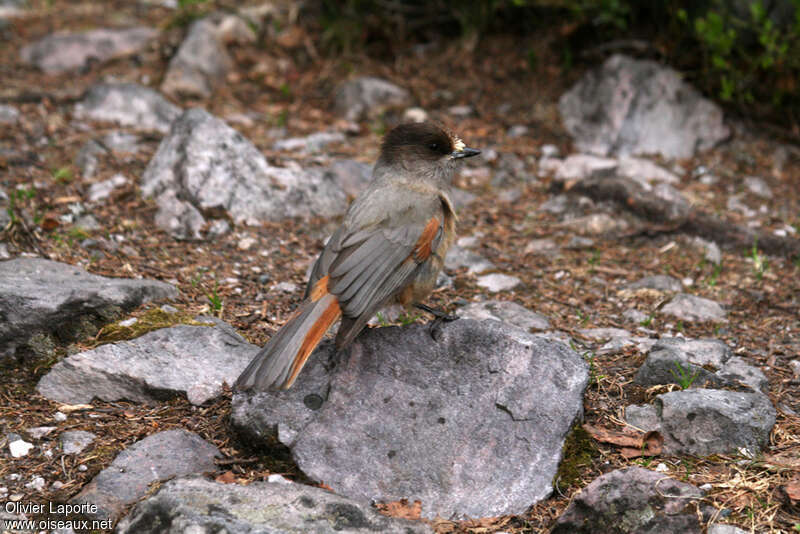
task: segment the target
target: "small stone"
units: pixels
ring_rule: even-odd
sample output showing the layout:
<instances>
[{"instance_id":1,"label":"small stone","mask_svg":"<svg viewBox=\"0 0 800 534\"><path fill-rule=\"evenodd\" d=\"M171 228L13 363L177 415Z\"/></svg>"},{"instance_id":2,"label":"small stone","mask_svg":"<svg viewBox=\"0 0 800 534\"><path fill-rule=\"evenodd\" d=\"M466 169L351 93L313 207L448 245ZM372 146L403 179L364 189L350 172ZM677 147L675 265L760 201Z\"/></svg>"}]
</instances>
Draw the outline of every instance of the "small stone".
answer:
<instances>
[{"instance_id":1,"label":"small stone","mask_svg":"<svg viewBox=\"0 0 800 534\"><path fill-rule=\"evenodd\" d=\"M494 273L479 277L476 281L477 285L486 289L490 292L508 291L516 287L521 284L521 280L517 277L499 273Z\"/></svg>"},{"instance_id":2,"label":"small stone","mask_svg":"<svg viewBox=\"0 0 800 534\"><path fill-rule=\"evenodd\" d=\"M574 219L564 225L573 229L576 233L592 235L607 235L623 231L627 229L629 225L624 219L619 218L615 218L608 214L604 213L596 213Z\"/></svg>"},{"instance_id":3,"label":"small stone","mask_svg":"<svg viewBox=\"0 0 800 534\"><path fill-rule=\"evenodd\" d=\"M250 250L252 247L258 243L258 240L254 237L248 236L243 238L237 243L237 247L239 250L246 251Z\"/></svg>"},{"instance_id":4,"label":"small stone","mask_svg":"<svg viewBox=\"0 0 800 534\"><path fill-rule=\"evenodd\" d=\"M455 117L461 118L465 118L470 116L474 114L474 110L471 106L465 105L455 105L457 106L452 106L447 110L449 114Z\"/></svg>"},{"instance_id":5,"label":"small stone","mask_svg":"<svg viewBox=\"0 0 800 534\"><path fill-rule=\"evenodd\" d=\"M753 194L762 198L769 199L773 197L772 191L766 181L759 177L749 176L744 179L744 185Z\"/></svg>"},{"instance_id":6,"label":"small stone","mask_svg":"<svg viewBox=\"0 0 800 534\"><path fill-rule=\"evenodd\" d=\"M335 98L335 106L338 113L350 121L356 121L366 118L376 117L388 108L407 106L410 100L410 95L408 91L386 80L375 77L361 77L346 82L338 88Z\"/></svg>"},{"instance_id":7,"label":"small stone","mask_svg":"<svg viewBox=\"0 0 800 534\"><path fill-rule=\"evenodd\" d=\"M123 174L116 174L109 179L92 184L89 188L87 197L89 202L96 202L108 198L114 189L116 189L128 183L128 179Z\"/></svg>"},{"instance_id":8,"label":"small stone","mask_svg":"<svg viewBox=\"0 0 800 534\"><path fill-rule=\"evenodd\" d=\"M559 248L553 239L546 238L534 239L527 244L524 250L524 254L533 254L551 256L556 254L559 252Z\"/></svg>"},{"instance_id":9,"label":"small stone","mask_svg":"<svg viewBox=\"0 0 800 534\"><path fill-rule=\"evenodd\" d=\"M138 321L137 317L133 317L125 320L119 321L119 326L125 327L129 327L135 325Z\"/></svg>"},{"instance_id":10,"label":"small stone","mask_svg":"<svg viewBox=\"0 0 800 534\"><path fill-rule=\"evenodd\" d=\"M76 118L107 122L112 122L142 130L164 133L168 131L173 120L177 118L181 112L180 108L167 101L161 94L147 87L129 83L118 84L100 84L92 86L81 101L74 107L73 114Z\"/></svg>"},{"instance_id":11,"label":"small stone","mask_svg":"<svg viewBox=\"0 0 800 534\"><path fill-rule=\"evenodd\" d=\"M656 275L652 276L647 276L625 286L625 288L629 290L644 289L651 289L659 291L672 292L680 292L683 288L681 283L682 282L673 277L665 275Z\"/></svg>"},{"instance_id":12,"label":"small stone","mask_svg":"<svg viewBox=\"0 0 800 534\"><path fill-rule=\"evenodd\" d=\"M67 420L67 415L59 411L54 414L54 420L58 422L63 422Z\"/></svg>"},{"instance_id":13,"label":"small stone","mask_svg":"<svg viewBox=\"0 0 800 534\"><path fill-rule=\"evenodd\" d=\"M800 360L791 360L789 363L789 367L791 368L793 375L796 378L800 378Z\"/></svg>"},{"instance_id":14,"label":"small stone","mask_svg":"<svg viewBox=\"0 0 800 534\"><path fill-rule=\"evenodd\" d=\"M56 481L51 484L51 489L56 490L58 490L65 486L66 485L62 482L60 481Z\"/></svg>"},{"instance_id":15,"label":"small stone","mask_svg":"<svg viewBox=\"0 0 800 534\"><path fill-rule=\"evenodd\" d=\"M11 106L7 105L0 104L0 124L7 125L12 125L16 124L19 118L19 111L15 108Z\"/></svg>"},{"instance_id":16,"label":"small stone","mask_svg":"<svg viewBox=\"0 0 800 534\"><path fill-rule=\"evenodd\" d=\"M178 309L173 306L168 304L165 304L160 307L160 310L166 313L171 314L178 313L179 311Z\"/></svg>"},{"instance_id":17,"label":"small stone","mask_svg":"<svg viewBox=\"0 0 800 534\"><path fill-rule=\"evenodd\" d=\"M559 148L557 146L550 144L545 144L540 147L541 158L555 158L559 156L560 152Z\"/></svg>"},{"instance_id":18,"label":"small stone","mask_svg":"<svg viewBox=\"0 0 800 534\"><path fill-rule=\"evenodd\" d=\"M93 215L89 214L85 214L77 218L74 223L74 227L88 232L96 231L101 229L101 225Z\"/></svg>"},{"instance_id":19,"label":"small stone","mask_svg":"<svg viewBox=\"0 0 800 534\"><path fill-rule=\"evenodd\" d=\"M273 150L280 151L291 151L311 154L319 152L329 144L345 142L346 138L341 132L318 132L305 137L300 137L284 139L277 141L273 146Z\"/></svg>"},{"instance_id":20,"label":"small stone","mask_svg":"<svg viewBox=\"0 0 800 534\"><path fill-rule=\"evenodd\" d=\"M455 271L462 267L467 267L468 274L480 274L495 268L494 264L482 256L474 252L458 246L452 246L447 253L444 264L445 268L450 271Z\"/></svg>"},{"instance_id":21,"label":"small stone","mask_svg":"<svg viewBox=\"0 0 800 534\"><path fill-rule=\"evenodd\" d=\"M94 63L103 63L113 58L134 54L142 49L147 43L159 34L155 29L143 27L124 29L96 29L81 33L54 33L22 48L19 55L23 62L33 65L50 75L70 71L75 71L89 67Z\"/></svg>"},{"instance_id":22,"label":"small stone","mask_svg":"<svg viewBox=\"0 0 800 534\"><path fill-rule=\"evenodd\" d=\"M78 471L82 472L86 472L88 469L87 465L81 464L78 467Z\"/></svg>"},{"instance_id":23,"label":"small stone","mask_svg":"<svg viewBox=\"0 0 800 534\"><path fill-rule=\"evenodd\" d=\"M33 444L25 441L20 438L12 441L9 441L8 446L12 457L17 458L23 457L27 455L34 446Z\"/></svg>"},{"instance_id":24,"label":"small stone","mask_svg":"<svg viewBox=\"0 0 800 534\"><path fill-rule=\"evenodd\" d=\"M427 112L423 109L419 107L412 107L405 110L403 114L403 122L415 122L419 123L428 121L428 116Z\"/></svg>"},{"instance_id":25,"label":"small stone","mask_svg":"<svg viewBox=\"0 0 800 534\"><path fill-rule=\"evenodd\" d=\"M683 320L690 321L702 321L727 322L726 313L722 307L716 302L705 298L687 294L681 293L673 298L669 303L662 307L661 313L671 315Z\"/></svg>"},{"instance_id":26,"label":"small stone","mask_svg":"<svg viewBox=\"0 0 800 534\"><path fill-rule=\"evenodd\" d=\"M39 427L35 427L27 429L27 433L34 439L40 439L44 437L50 433L58 427L52 426L41 426Z\"/></svg>"},{"instance_id":27,"label":"small stone","mask_svg":"<svg viewBox=\"0 0 800 534\"><path fill-rule=\"evenodd\" d=\"M46 486L46 482L44 478L40 476L35 476L29 483L25 484L25 487L31 489L38 491L42 491Z\"/></svg>"},{"instance_id":28,"label":"small stone","mask_svg":"<svg viewBox=\"0 0 800 534\"><path fill-rule=\"evenodd\" d=\"M716 523L708 526L707 534L748 534L752 531L740 528L733 525Z\"/></svg>"},{"instance_id":29,"label":"small stone","mask_svg":"<svg viewBox=\"0 0 800 534\"><path fill-rule=\"evenodd\" d=\"M287 293L296 293L299 289L296 283L288 282L279 282L273 286L272 290Z\"/></svg>"},{"instance_id":30,"label":"small stone","mask_svg":"<svg viewBox=\"0 0 800 534\"><path fill-rule=\"evenodd\" d=\"M521 137L527 135L529 132L529 128L524 125L514 125L508 129L507 136L513 138Z\"/></svg>"},{"instance_id":31,"label":"small stone","mask_svg":"<svg viewBox=\"0 0 800 534\"><path fill-rule=\"evenodd\" d=\"M636 309L631 308L623 312L623 317L628 320L634 323L640 324L646 321L650 316L645 313L640 311Z\"/></svg>"},{"instance_id":32,"label":"small stone","mask_svg":"<svg viewBox=\"0 0 800 534\"><path fill-rule=\"evenodd\" d=\"M715 265L719 265L722 260L721 251L718 245L712 241L708 241L698 237L694 237L693 242L694 244L705 251L705 259Z\"/></svg>"},{"instance_id":33,"label":"small stone","mask_svg":"<svg viewBox=\"0 0 800 534\"><path fill-rule=\"evenodd\" d=\"M706 492L707 492L714 488L713 487L712 484L708 483L706 483L698 487L699 490Z\"/></svg>"},{"instance_id":34,"label":"small stone","mask_svg":"<svg viewBox=\"0 0 800 534\"><path fill-rule=\"evenodd\" d=\"M4 243L0 243L0 260L6 260L11 258L11 254L9 253L7 245Z\"/></svg>"}]
</instances>

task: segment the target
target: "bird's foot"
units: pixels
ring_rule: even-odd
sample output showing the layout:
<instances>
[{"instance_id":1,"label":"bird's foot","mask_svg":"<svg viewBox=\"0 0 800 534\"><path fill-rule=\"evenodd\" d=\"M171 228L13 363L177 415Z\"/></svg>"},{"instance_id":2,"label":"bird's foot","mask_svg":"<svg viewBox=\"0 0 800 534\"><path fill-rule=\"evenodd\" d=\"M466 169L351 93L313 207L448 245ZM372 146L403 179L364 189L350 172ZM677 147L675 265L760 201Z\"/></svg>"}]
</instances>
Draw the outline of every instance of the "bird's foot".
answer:
<instances>
[{"instance_id":1,"label":"bird's foot","mask_svg":"<svg viewBox=\"0 0 800 534\"><path fill-rule=\"evenodd\" d=\"M422 304L414 304L417 308L427 312L434 316L434 320L429 323L429 332L433 340L438 342L441 338L441 327L443 323L450 322L458 319L459 317L455 315L449 314L441 310Z\"/></svg>"}]
</instances>

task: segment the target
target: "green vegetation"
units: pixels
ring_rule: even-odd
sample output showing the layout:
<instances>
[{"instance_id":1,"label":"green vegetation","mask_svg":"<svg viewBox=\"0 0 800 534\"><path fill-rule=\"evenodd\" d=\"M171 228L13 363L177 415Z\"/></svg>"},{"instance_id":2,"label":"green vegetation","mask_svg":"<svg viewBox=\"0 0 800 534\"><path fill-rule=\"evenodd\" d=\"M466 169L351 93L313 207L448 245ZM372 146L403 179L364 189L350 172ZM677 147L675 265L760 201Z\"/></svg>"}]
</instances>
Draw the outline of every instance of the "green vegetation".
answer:
<instances>
[{"instance_id":1,"label":"green vegetation","mask_svg":"<svg viewBox=\"0 0 800 534\"><path fill-rule=\"evenodd\" d=\"M569 71L579 60L593 65L598 59L617 51L656 58L676 68L704 92L745 114L764 117L789 125L797 122L798 115L790 111L800 109L800 0L749 0L729 3L723 0L637 2L633 0L464 0L460 2L431 2L424 0L389 2L378 0L325 0L309 8L309 19L320 26L323 48L336 55L365 50L369 53L393 54L399 50L396 44L415 40L428 43L431 32L450 37L461 37L467 49L474 50L482 37L492 33L515 33L522 36L534 36L550 28L559 28L560 38L552 43L554 53L560 54L562 68ZM540 64L541 52L529 46L526 60L531 70Z\"/></svg>"},{"instance_id":2,"label":"green vegetation","mask_svg":"<svg viewBox=\"0 0 800 534\"><path fill-rule=\"evenodd\" d=\"M223 300L218 293L218 284L215 280L214 286L211 292L206 294L211 310L218 313L222 310Z\"/></svg>"},{"instance_id":3,"label":"green vegetation","mask_svg":"<svg viewBox=\"0 0 800 534\"><path fill-rule=\"evenodd\" d=\"M754 243L749 256L753 263L753 269L755 273L758 280L761 281L764 275L768 268L768 261L766 257L759 252L756 241Z\"/></svg>"},{"instance_id":4,"label":"green vegetation","mask_svg":"<svg viewBox=\"0 0 800 534\"><path fill-rule=\"evenodd\" d=\"M581 468L591 465L593 459L599 455L597 447L590 434L577 423L567 436L562 449L562 459L555 476L554 484L560 493L566 493L568 489L574 485L580 480Z\"/></svg>"},{"instance_id":5,"label":"green vegetation","mask_svg":"<svg viewBox=\"0 0 800 534\"><path fill-rule=\"evenodd\" d=\"M72 169L66 166L55 168L52 171L52 175L54 179L57 183L65 184L71 182L73 178L73 174Z\"/></svg>"},{"instance_id":6,"label":"green vegetation","mask_svg":"<svg viewBox=\"0 0 800 534\"><path fill-rule=\"evenodd\" d=\"M680 363L676 361L674 364L675 370L670 369L670 373L671 373L682 390L688 389L694 382L699 374L699 370L695 370L694 373L689 373L691 366L684 369Z\"/></svg>"}]
</instances>

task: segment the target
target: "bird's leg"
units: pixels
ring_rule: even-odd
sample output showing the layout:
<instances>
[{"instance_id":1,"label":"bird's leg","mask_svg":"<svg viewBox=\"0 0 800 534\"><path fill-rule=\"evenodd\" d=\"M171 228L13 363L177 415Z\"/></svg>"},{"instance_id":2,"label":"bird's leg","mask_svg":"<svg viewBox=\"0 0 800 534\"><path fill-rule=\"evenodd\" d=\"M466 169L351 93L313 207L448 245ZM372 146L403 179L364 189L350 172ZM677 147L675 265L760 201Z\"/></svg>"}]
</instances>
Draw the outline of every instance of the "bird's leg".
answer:
<instances>
[{"instance_id":1,"label":"bird's leg","mask_svg":"<svg viewBox=\"0 0 800 534\"><path fill-rule=\"evenodd\" d=\"M458 316L449 314L439 309L433 308L421 303L416 303L415 307L433 315L435 319L430 323L429 332L432 338L437 342L441 337L441 325L445 322L450 322L458 319Z\"/></svg>"}]
</instances>

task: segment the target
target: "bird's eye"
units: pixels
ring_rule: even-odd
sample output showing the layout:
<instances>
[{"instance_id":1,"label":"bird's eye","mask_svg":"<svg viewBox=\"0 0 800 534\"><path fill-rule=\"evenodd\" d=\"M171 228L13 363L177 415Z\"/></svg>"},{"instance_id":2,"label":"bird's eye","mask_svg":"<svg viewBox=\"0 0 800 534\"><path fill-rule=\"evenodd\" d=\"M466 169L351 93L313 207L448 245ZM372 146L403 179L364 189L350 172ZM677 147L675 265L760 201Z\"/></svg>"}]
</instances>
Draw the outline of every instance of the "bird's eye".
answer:
<instances>
[{"instance_id":1,"label":"bird's eye","mask_svg":"<svg viewBox=\"0 0 800 534\"><path fill-rule=\"evenodd\" d=\"M434 143L436 142L429 144L429 149L431 149L433 151L437 151L439 150L439 146L438 143Z\"/></svg>"}]
</instances>

